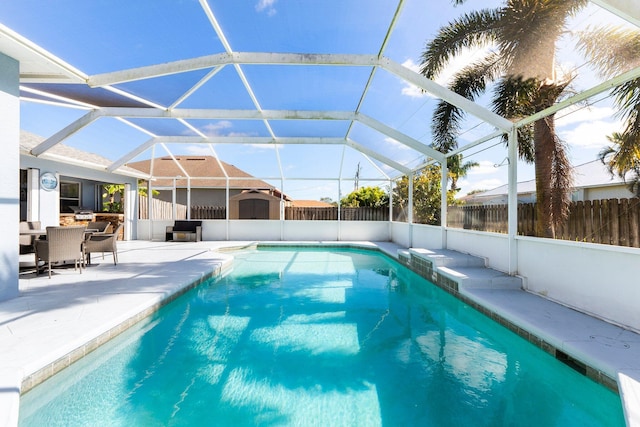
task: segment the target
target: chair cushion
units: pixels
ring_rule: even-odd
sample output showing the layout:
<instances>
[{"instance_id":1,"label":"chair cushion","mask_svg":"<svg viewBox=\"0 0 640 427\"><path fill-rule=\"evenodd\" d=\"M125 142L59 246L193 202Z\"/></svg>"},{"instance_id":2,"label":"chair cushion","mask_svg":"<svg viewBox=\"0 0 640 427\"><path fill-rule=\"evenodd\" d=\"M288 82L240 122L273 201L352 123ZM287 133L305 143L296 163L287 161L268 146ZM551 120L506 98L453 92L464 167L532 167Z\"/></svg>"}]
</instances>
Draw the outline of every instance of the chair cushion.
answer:
<instances>
[{"instance_id":1,"label":"chair cushion","mask_svg":"<svg viewBox=\"0 0 640 427\"><path fill-rule=\"evenodd\" d=\"M202 225L202 221L175 221L174 228L173 226L173 231L186 232L196 232L196 227Z\"/></svg>"}]
</instances>

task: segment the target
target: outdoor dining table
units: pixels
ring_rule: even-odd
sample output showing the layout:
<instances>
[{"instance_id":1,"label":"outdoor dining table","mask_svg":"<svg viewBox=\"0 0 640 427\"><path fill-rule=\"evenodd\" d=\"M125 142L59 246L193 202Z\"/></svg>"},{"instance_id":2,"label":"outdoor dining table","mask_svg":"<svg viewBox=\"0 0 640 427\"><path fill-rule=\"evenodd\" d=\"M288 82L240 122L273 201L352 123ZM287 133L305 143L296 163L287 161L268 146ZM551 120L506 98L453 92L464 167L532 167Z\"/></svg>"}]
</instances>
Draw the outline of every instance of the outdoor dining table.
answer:
<instances>
[{"instance_id":1,"label":"outdoor dining table","mask_svg":"<svg viewBox=\"0 0 640 427\"><path fill-rule=\"evenodd\" d=\"M27 230L22 230L20 231L20 235L31 236L46 236L47 232L46 229L31 229Z\"/></svg>"}]
</instances>

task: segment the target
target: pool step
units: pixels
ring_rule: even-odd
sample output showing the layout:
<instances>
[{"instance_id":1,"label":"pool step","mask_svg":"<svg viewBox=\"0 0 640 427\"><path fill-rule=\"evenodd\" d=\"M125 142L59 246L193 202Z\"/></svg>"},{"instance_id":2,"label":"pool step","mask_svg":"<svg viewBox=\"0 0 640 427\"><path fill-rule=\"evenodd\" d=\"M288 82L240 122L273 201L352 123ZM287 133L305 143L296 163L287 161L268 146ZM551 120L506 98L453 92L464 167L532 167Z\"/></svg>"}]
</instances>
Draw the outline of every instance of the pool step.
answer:
<instances>
[{"instance_id":1,"label":"pool step","mask_svg":"<svg viewBox=\"0 0 640 427\"><path fill-rule=\"evenodd\" d=\"M438 268L438 274L443 275L458 283L458 290L469 289L522 289L522 280L520 277L510 276L502 272L489 268L459 268L453 269L445 267Z\"/></svg>"},{"instance_id":2,"label":"pool step","mask_svg":"<svg viewBox=\"0 0 640 427\"><path fill-rule=\"evenodd\" d=\"M480 257L451 250L433 250L418 248L410 248L409 253L421 258L427 259L436 267L448 267L452 268L459 267L485 267L486 265L485 259Z\"/></svg>"},{"instance_id":3,"label":"pool step","mask_svg":"<svg viewBox=\"0 0 640 427\"><path fill-rule=\"evenodd\" d=\"M450 250L433 250L418 248L398 251L398 259L412 269L439 286L454 292L464 292L464 289L522 289L522 281L520 277L512 276L496 270L486 267L486 260L483 258Z\"/></svg>"}]
</instances>

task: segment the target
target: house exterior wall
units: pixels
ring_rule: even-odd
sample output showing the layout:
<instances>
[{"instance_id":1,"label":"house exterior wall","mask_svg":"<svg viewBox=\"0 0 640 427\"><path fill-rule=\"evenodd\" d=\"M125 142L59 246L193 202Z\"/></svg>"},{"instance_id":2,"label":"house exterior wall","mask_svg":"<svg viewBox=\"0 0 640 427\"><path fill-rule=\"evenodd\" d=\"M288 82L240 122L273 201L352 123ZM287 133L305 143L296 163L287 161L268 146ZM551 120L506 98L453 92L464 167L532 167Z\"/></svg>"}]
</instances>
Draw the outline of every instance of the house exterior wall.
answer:
<instances>
[{"instance_id":1,"label":"house exterior wall","mask_svg":"<svg viewBox=\"0 0 640 427\"><path fill-rule=\"evenodd\" d=\"M128 184L130 188L137 192L137 179L135 178L69 164L61 163L39 157L20 155L19 166L15 169L28 169L31 175L39 176L46 172L52 172L58 179L58 186L53 190L46 190L36 182L31 199L38 201L33 203L39 210L36 220L41 221L43 227L60 225L60 207L59 198L60 180L79 182L83 184L82 202L90 206L94 206L96 194L95 187L98 183ZM135 239L137 234L137 221L132 217L138 213L137 196L131 201L136 205L128 214L130 218L125 218L125 222L130 228L125 230L125 236Z\"/></svg>"},{"instance_id":2,"label":"house exterior wall","mask_svg":"<svg viewBox=\"0 0 640 427\"><path fill-rule=\"evenodd\" d=\"M0 234L2 238L0 242L0 301L17 297L19 292L19 250L19 235L17 231L20 218L20 182L19 177L20 157L19 153L20 129L19 72L19 62L10 57L0 53L0 141L2 141L2 155L0 161L0 197L2 201L0 205Z\"/></svg>"},{"instance_id":3,"label":"house exterior wall","mask_svg":"<svg viewBox=\"0 0 640 427\"><path fill-rule=\"evenodd\" d=\"M191 206L226 206L226 189L208 188L191 188ZM161 189L153 188L160 193L153 196L156 199L168 202L172 202L172 189ZM178 204L187 205L187 190L184 188L178 188L176 191L176 201ZM243 191L239 189L229 189L229 196L230 198L239 194Z\"/></svg>"},{"instance_id":4,"label":"house exterior wall","mask_svg":"<svg viewBox=\"0 0 640 427\"><path fill-rule=\"evenodd\" d=\"M589 200L616 199L621 199L634 197L633 193L629 191L627 185L623 184L619 185L603 187L583 188L583 199L573 199L576 200Z\"/></svg>"}]
</instances>

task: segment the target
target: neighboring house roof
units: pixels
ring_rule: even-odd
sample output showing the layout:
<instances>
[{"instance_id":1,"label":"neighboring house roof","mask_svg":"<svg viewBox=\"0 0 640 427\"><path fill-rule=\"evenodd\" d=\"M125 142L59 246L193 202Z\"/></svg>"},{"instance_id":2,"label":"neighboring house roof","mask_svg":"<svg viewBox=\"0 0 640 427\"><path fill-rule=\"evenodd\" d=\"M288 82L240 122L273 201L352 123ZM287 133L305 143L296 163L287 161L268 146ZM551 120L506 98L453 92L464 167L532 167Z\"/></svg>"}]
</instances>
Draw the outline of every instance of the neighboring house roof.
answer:
<instances>
[{"instance_id":1,"label":"neighboring house roof","mask_svg":"<svg viewBox=\"0 0 640 427\"><path fill-rule=\"evenodd\" d=\"M580 165L574 167L574 190L583 188L602 187L625 184L625 181L617 175L613 176L611 175L604 164L599 160L595 160L590 162ZM509 186L505 184L490 190L461 197L460 199L467 202L471 202L477 200L486 200L495 197L507 195ZM517 194L521 195L526 194L535 194L536 190L535 179L517 183Z\"/></svg>"},{"instance_id":2,"label":"neighboring house roof","mask_svg":"<svg viewBox=\"0 0 640 427\"><path fill-rule=\"evenodd\" d=\"M292 207L332 207L334 206L330 203L314 200L294 200L291 204Z\"/></svg>"},{"instance_id":3,"label":"neighboring house roof","mask_svg":"<svg viewBox=\"0 0 640 427\"><path fill-rule=\"evenodd\" d=\"M56 161L60 161L69 164L73 164L91 169L104 170L114 162L99 155L81 150L59 143L40 156L43 158ZM20 155L33 156L30 151L45 140L43 137L23 130L20 131ZM124 166L113 172L115 174L138 177L142 177L142 174L137 170Z\"/></svg>"},{"instance_id":4,"label":"neighboring house roof","mask_svg":"<svg viewBox=\"0 0 640 427\"><path fill-rule=\"evenodd\" d=\"M188 185L186 176L191 177L190 188L226 188L227 184L225 174L229 177L229 188L236 189L258 189L275 190L273 186L264 181L258 179L244 171L232 165L218 160L212 156L175 155L175 159L169 156L136 162L128 163L128 166L155 177L153 187L173 187L173 177L184 176L186 178L176 179L176 187L185 189ZM153 171L150 170L153 161Z\"/></svg>"}]
</instances>

